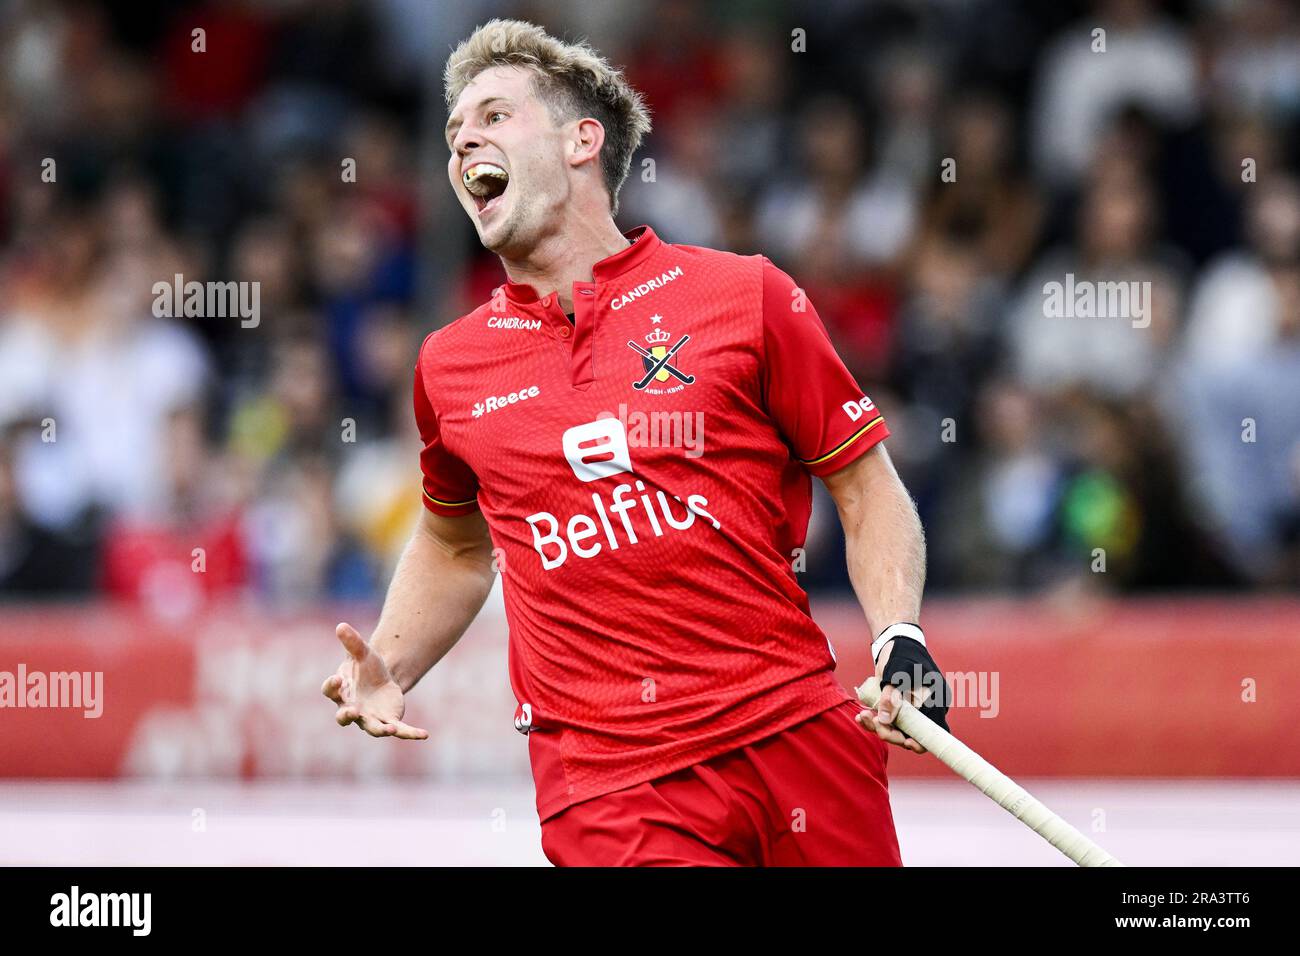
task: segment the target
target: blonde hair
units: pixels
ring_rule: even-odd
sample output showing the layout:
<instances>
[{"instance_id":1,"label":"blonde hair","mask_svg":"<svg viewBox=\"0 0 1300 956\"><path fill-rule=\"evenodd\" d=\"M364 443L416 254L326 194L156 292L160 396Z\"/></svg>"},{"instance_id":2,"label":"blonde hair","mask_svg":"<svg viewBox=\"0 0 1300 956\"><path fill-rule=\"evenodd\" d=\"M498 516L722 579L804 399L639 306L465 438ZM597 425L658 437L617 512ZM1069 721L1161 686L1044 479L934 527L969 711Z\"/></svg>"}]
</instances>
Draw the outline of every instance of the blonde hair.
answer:
<instances>
[{"instance_id":1,"label":"blonde hair","mask_svg":"<svg viewBox=\"0 0 1300 956\"><path fill-rule=\"evenodd\" d=\"M618 194L630 171L631 157L651 128L649 112L640 94L629 85L624 75L584 42L565 43L547 34L541 27L524 21L494 19L480 27L451 53L444 68L444 83L447 106L450 110L468 84L482 71L497 66L520 66L536 72L534 89L556 123L589 117L598 120L606 131L600 157L601 168L614 215L618 210Z\"/></svg>"}]
</instances>

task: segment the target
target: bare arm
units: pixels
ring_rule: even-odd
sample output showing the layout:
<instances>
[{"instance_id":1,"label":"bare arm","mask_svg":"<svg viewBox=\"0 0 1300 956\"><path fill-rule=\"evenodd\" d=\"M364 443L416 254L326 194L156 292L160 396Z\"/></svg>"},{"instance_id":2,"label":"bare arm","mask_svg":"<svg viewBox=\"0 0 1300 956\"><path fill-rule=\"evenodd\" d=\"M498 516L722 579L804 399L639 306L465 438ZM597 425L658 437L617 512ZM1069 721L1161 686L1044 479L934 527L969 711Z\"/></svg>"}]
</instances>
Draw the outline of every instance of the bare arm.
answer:
<instances>
[{"instance_id":1,"label":"bare arm","mask_svg":"<svg viewBox=\"0 0 1300 956\"><path fill-rule=\"evenodd\" d=\"M896 622L918 622L926 569L926 551L922 527L911 498L898 476L883 445L879 443L854 463L825 477L825 483L836 503L846 538L847 563L850 579L874 635Z\"/></svg>"},{"instance_id":2,"label":"bare arm","mask_svg":"<svg viewBox=\"0 0 1300 956\"><path fill-rule=\"evenodd\" d=\"M370 644L383 658L394 679L405 693L457 643L481 608L491 588L495 573L492 566L492 545L484 519L480 513L451 518L437 516L426 509L398 563Z\"/></svg>"},{"instance_id":3,"label":"bare arm","mask_svg":"<svg viewBox=\"0 0 1300 956\"><path fill-rule=\"evenodd\" d=\"M325 680L321 691L339 706L335 717L340 726L355 723L371 735L424 739L428 732L404 723L404 694L457 643L486 600L494 577L491 540L481 513L452 518L437 516L426 510L399 560L378 623L369 643L350 624L340 623L336 632L348 655L335 674Z\"/></svg>"},{"instance_id":4,"label":"bare arm","mask_svg":"<svg viewBox=\"0 0 1300 956\"><path fill-rule=\"evenodd\" d=\"M926 552L923 530L912 499L901 482L883 445L877 445L855 462L823 478L836 503L846 539L847 565L854 591L865 612L873 636L894 623L918 623L926 570ZM888 742L919 753L925 749L891 725L901 698L896 687L885 686L876 712L864 711L858 721ZM895 643L891 640L882 647L876 665L876 675L880 678Z\"/></svg>"}]
</instances>

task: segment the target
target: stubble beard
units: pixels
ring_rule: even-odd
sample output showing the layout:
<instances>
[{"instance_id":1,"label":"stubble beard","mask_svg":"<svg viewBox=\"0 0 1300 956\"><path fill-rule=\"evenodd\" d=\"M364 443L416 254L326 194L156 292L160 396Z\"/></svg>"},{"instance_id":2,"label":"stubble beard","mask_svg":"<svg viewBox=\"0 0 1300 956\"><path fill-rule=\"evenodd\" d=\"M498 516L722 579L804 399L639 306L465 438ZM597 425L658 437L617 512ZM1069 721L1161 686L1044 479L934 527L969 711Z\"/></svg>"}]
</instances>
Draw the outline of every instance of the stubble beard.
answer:
<instances>
[{"instance_id":1,"label":"stubble beard","mask_svg":"<svg viewBox=\"0 0 1300 956\"><path fill-rule=\"evenodd\" d=\"M480 240L483 246L496 255L510 258L521 257L531 250L526 239L525 220L527 213L526 205L517 197L504 221L494 223L486 230L480 232Z\"/></svg>"}]
</instances>

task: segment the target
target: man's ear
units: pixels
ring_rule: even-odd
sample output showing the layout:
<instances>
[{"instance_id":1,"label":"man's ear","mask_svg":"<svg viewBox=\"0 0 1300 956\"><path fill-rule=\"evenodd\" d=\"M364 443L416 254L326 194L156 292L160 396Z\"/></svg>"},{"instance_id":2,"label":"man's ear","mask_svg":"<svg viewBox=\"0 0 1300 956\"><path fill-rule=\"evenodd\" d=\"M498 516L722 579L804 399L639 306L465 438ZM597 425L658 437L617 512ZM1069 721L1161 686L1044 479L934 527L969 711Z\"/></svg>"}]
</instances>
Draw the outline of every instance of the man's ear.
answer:
<instances>
[{"instance_id":1,"label":"man's ear","mask_svg":"<svg viewBox=\"0 0 1300 956\"><path fill-rule=\"evenodd\" d=\"M593 160L598 161L605 137L605 132L601 123L593 118L586 118L575 121L574 132L570 142L571 146L569 161L574 167Z\"/></svg>"}]
</instances>

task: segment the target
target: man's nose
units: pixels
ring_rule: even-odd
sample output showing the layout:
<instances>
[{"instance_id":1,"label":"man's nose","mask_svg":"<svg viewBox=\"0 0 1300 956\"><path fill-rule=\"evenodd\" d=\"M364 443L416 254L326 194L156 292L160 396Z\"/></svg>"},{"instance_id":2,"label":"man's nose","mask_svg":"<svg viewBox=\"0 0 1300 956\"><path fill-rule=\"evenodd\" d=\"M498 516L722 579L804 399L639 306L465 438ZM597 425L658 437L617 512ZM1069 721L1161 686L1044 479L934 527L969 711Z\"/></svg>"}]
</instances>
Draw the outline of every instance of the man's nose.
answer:
<instances>
[{"instance_id":1,"label":"man's nose","mask_svg":"<svg viewBox=\"0 0 1300 956\"><path fill-rule=\"evenodd\" d=\"M476 131L466 125L460 128L453 140L453 147L462 157L483 144Z\"/></svg>"}]
</instances>

